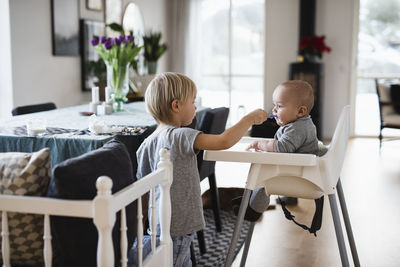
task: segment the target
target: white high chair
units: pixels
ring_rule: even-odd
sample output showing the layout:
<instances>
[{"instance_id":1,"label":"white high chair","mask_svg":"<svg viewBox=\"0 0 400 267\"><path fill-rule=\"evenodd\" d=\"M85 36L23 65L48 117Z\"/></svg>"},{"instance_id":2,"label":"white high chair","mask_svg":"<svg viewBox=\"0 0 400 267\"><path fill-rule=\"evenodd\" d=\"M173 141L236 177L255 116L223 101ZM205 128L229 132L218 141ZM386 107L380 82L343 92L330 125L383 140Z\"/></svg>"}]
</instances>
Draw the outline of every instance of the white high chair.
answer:
<instances>
[{"instance_id":1,"label":"white high chair","mask_svg":"<svg viewBox=\"0 0 400 267\"><path fill-rule=\"evenodd\" d=\"M360 266L357 252L340 179L340 175L345 155L348 140L349 132L350 106L345 106L342 111L331 142L325 155L318 157L316 155L308 154L258 152L244 151L248 145L259 138L243 138L231 149L219 151L205 151L204 160L238 162L244 162L251 163L244 192L226 261L225 266L231 266L239 234L252 190L263 187L268 195L279 195L310 199L320 198L324 194L328 195L341 259L342 266L350 266L347 254L337 206L335 192L337 191L345 225L355 266ZM251 224L241 261L241 266L244 266L255 222Z\"/></svg>"}]
</instances>

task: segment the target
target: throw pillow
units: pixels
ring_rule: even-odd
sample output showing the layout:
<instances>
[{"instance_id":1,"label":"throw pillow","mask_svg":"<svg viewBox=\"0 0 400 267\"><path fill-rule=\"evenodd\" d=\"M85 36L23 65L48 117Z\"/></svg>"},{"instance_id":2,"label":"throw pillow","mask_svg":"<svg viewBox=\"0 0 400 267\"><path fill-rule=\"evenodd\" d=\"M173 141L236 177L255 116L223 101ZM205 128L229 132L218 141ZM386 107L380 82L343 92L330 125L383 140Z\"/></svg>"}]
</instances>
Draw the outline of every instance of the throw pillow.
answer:
<instances>
[{"instance_id":1,"label":"throw pillow","mask_svg":"<svg viewBox=\"0 0 400 267\"><path fill-rule=\"evenodd\" d=\"M127 150L124 144L114 140L107 143L101 148L71 159L62 162L53 169L52 177L47 195L52 198L90 200L94 198L97 193L95 185L97 178L104 175L110 177L113 182L112 193L115 193L134 182L134 176L132 170L132 164ZM98 235L97 230L92 219L51 216L51 226L55 251L56 256L60 266L96 266L96 259ZM128 232L128 247L131 247L136 237L136 203L133 203L126 207L126 212ZM112 233L113 237L115 261L115 267L120 263L120 214L118 213L116 217L116 222Z\"/></svg>"},{"instance_id":2,"label":"throw pillow","mask_svg":"<svg viewBox=\"0 0 400 267\"><path fill-rule=\"evenodd\" d=\"M31 153L8 152L6 153L0 153L0 194L27 196L43 196L46 194L50 178L50 152L47 147L37 152ZM10 260L12 265L35 266L43 266L43 216L39 215L27 214L8 212L9 237L10 245Z\"/></svg>"}]
</instances>

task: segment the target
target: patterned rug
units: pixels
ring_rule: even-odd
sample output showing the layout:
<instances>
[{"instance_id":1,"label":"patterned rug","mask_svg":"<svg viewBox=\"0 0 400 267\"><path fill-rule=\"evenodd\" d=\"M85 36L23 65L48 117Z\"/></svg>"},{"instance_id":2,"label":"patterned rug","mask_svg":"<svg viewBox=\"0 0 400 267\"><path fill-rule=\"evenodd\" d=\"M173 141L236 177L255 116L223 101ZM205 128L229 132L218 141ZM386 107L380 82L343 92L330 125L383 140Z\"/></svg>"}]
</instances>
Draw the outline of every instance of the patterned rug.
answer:
<instances>
[{"instance_id":1,"label":"patterned rug","mask_svg":"<svg viewBox=\"0 0 400 267\"><path fill-rule=\"evenodd\" d=\"M212 209L204 209L204 215L206 224L206 228L204 230L204 234L207 252L203 255L200 255L199 247L196 234L194 243L195 247L196 261L198 267L218 267L224 265L228 249L230 244L236 221L236 217L232 211L220 210L220 213L222 225L222 231L218 233L215 229L215 224ZM248 221L244 221L235 252L235 257L244 243L250 224Z\"/></svg>"}]
</instances>

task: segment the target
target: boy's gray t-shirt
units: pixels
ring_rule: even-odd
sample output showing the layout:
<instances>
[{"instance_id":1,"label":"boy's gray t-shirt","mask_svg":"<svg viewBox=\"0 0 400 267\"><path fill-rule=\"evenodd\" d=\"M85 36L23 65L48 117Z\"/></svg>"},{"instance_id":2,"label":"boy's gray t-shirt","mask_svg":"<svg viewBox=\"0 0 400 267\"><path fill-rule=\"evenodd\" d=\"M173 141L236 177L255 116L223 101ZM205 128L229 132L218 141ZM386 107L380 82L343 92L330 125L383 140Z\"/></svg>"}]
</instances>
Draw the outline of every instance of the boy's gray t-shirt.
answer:
<instances>
[{"instance_id":1,"label":"boy's gray t-shirt","mask_svg":"<svg viewBox=\"0 0 400 267\"><path fill-rule=\"evenodd\" d=\"M300 118L293 122L285 125L279 128L274 137L275 141L274 148L276 152L287 153L299 153L312 154L319 155L318 139L316 133L316 128L310 116L306 116Z\"/></svg>"},{"instance_id":2,"label":"boy's gray t-shirt","mask_svg":"<svg viewBox=\"0 0 400 267\"><path fill-rule=\"evenodd\" d=\"M170 192L171 192L172 213L171 222L171 236L181 236L193 233L204 228L205 224L204 220L199 177L197 162L197 155L198 151L194 150L193 145L196 137L201 132L197 130L189 128L179 128L172 126L167 126L158 133L144 140L136 153L138 162L137 177L139 179L156 170L159 159L159 152L161 148L168 148L170 151L171 159L173 166L173 181Z\"/></svg>"}]
</instances>

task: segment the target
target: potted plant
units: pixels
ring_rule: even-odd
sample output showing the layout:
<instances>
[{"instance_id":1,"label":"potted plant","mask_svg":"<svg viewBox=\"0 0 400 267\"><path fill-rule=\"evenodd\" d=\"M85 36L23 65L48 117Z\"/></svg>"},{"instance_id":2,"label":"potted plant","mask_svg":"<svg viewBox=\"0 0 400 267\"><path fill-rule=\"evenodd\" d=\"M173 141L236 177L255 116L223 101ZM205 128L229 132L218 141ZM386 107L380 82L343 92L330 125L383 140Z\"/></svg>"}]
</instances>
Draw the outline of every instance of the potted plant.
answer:
<instances>
[{"instance_id":1,"label":"potted plant","mask_svg":"<svg viewBox=\"0 0 400 267\"><path fill-rule=\"evenodd\" d=\"M151 32L147 34L146 33L143 37L144 45L144 56L147 66L149 75L150 74L155 74L157 70L157 62L158 60L163 54L167 49L167 45L165 43L161 44L160 41L161 41L162 33L160 32Z\"/></svg>"},{"instance_id":2,"label":"potted plant","mask_svg":"<svg viewBox=\"0 0 400 267\"><path fill-rule=\"evenodd\" d=\"M331 48L325 44L325 36L323 35L321 36L302 36L301 39L299 47L299 55L303 57L303 61L306 62L315 62L319 60L317 59L321 59L324 52L330 53L331 52Z\"/></svg>"}]
</instances>

